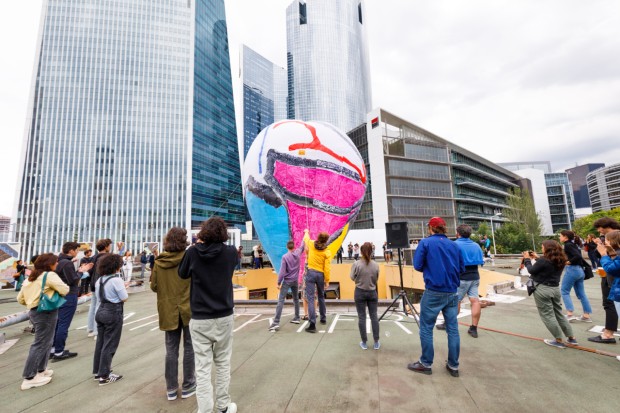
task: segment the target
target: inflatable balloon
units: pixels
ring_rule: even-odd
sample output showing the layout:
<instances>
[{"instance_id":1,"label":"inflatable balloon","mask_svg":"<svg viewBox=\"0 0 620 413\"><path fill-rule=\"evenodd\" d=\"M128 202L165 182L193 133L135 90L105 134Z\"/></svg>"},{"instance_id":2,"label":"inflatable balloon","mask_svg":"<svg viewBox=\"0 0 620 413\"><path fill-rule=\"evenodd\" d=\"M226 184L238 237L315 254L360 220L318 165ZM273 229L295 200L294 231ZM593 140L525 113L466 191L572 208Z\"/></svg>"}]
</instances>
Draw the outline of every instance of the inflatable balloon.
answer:
<instances>
[{"instance_id":1,"label":"inflatable balloon","mask_svg":"<svg viewBox=\"0 0 620 413\"><path fill-rule=\"evenodd\" d=\"M309 228L311 238L315 240L319 232L326 232L330 235L328 246L334 257L361 207L367 185L367 174L362 157L350 139L332 125L322 122L305 122L294 120L286 120L269 125L257 136L248 152L243 169L243 180L245 200L258 236L274 267L278 271L289 240L293 240L296 247L302 244L304 229Z\"/></svg>"}]
</instances>

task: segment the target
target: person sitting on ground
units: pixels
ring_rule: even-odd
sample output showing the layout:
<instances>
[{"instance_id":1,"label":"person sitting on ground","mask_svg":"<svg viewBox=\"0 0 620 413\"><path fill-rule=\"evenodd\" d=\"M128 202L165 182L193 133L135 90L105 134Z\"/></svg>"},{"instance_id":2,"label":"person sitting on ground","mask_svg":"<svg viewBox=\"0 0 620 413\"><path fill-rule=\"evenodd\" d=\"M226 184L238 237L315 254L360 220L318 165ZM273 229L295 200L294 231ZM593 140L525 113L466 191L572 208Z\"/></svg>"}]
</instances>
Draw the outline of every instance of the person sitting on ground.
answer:
<instances>
[{"instance_id":1,"label":"person sitting on ground","mask_svg":"<svg viewBox=\"0 0 620 413\"><path fill-rule=\"evenodd\" d=\"M120 342L123 324L123 307L128 298L128 296L122 276L121 271L123 260L121 256L114 254L107 254L98 260L97 267L98 278L95 288L99 301L99 307L95 317L98 332L93 361L93 373L101 386L113 383L122 379L122 375L112 373L111 367L113 358Z\"/></svg>"},{"instance_id":2,"label":"person sitting on ground","mask_svg":"<svg viewBox=\"0 0 620 413\"><path fill-rule=\"evenodd\" d=\"M553 240L545 240L542 245L543 258L534 253L534 256L537 260L536 264L532 265L529 250L522 253L527 268L536 287L533 294L540 317L543 322L555 339L544 339L545 344L562 349L567 347L562 338L562 332L567 338L567 344L574 345L578 344L570 324L562 312L561 295L559 285L562 272L566 264L567 258L560 244Z\"/></svg>"},{"instance_id":3,"label":"person sitting on ground","mask_svg":"<svg viewBox=\"0 0 620 413\"><path fill-rule=\"evenodd\" d=\"M300 258L305 249L303 241L300 246L296 250L293 241L288 241L287 246L288 252L282 257L280 269L277 281L277 287L279 291L279 296L273 323L270 326L268 330L272 332L278 331L280 327L279 324L284 303L287 293L290 289L292 294L294 305L294 317L290 323L300 324L299 297L298 291L299 285L299 276Z\"/></svg>"},{"instance_id":4,"label":"person sitting on ground","mask_svg":"<svg viewBox=\"0 0 620 413\"><path fill-rule=\"evenodd\" d=\"M179 227L173 227L168 232L163 241L164 251L156 258L150 281L150 289L157 294L157 306L159 317L159 329L165 332L165 378L168 401L176 400L178 395L178 363L180 342L182 336L184 349L183 358L183 371L182 398L187 399L196 393L195 361L189 325L191 316L190 301L190 280L181 279L178 275L178 268L185 254L186 247L188 246L186 229Z\"/></svg>"},{"instance_id":5,"label":"person sitting on ground","mask_svg":"<svg viewBox=\"0 0 620 413\"><path fill-rule=\"evenodd\" d=\"M578 321L592 323L590 316L592 309L585 291L584 285L585 275L583 268L584 261L582 257L581 251L574 242L575 236L575 232L568 230L561 231L559 239L564 245L564 251L567 257L564 276L561 285L561 292L567 314L566 315L569 321ZM579 317L573 315L574 307L570 294L573 287L576 295L582 305L583 315Z\"/></svg>"},{"instance_id":6,"label":"person sitting on ground","mask_svg":"<svg viewBox=\"0 0 620 413\"><path fill-rule=\"evenodd\" d=\"M38 312L40 296L42 291L51 298L55 291L62 296L68 294L70 289L55 272L57 264L57 258L54 254L49 253L39 255L34 262L34 266L17 297L18 303L27 306L29 318L33 325L35 337L30 349L22 375L24 379L20 389L25 390L42 386L50 382L54 371L46 368L47 366L58 317L58 310Z\"/></svg>"},{"instance_id":7,"label":"person sitting on ground","mask_svg":"<svg viewBox=\"0 0 620 413\"><path fill-rule=\"evenodd\" d=\"M367 350L366 311L367 306L371 322L374 342L374 349L379 351L380 345L380 340L379 323L377 313L378 299L377 286L377 282L379 274L379 265L371 258L372 249L372 245L366 241L361 247L362 259L354 263L351 269L350 278L355 282L356 286L354 296L358 317L358 326L360 333L361 341L359 345L363 350Z\"/></svg>"}]
</instances>

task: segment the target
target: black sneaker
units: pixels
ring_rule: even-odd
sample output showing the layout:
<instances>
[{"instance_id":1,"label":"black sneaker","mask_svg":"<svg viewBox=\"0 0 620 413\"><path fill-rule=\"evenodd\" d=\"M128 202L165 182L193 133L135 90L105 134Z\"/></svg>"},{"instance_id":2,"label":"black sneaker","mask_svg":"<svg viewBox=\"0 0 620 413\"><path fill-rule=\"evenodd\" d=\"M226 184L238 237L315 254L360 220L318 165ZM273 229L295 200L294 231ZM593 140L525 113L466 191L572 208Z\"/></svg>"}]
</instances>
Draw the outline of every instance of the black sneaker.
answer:
<instances>
[{"instance_id":1,"label":"black sneaker","mask_svg":"<svg viewBox=\"0 0 620 413\"><path fill-rule=\"evenodd\" d=\"M320 319L320 323L324 325L326 324L326 319L322 319L321 321Z\"/></svg>"},{"instance_id":2,"label":"black sneaker","mask_svg":"<svg viewBox=\"0 0 620 413\"><path fill-rule=\"evenodd\" d=\"M470 326L468 330L468 334L474 338L478 338L477 328L474 326Z\"/></svg>"},{"instance_id":3,"label":"black sneaker","mask_svg":"<svg viewBox=\"0 0 620 413\"><path fill-rule=\"evenodd\" d=\"M79 353L74 353L67 350L65 350L61 355L55 354L53 360L52 358L52 362L56 362L72 358L76 357L78 354Z\"/></svg>"},{"instance_id":4,"label":"black sneaker","mask_svg":"<svg viewBox=\"0 0 620 413\"><path fill-rule=\"evenodd\" d=\"M441 330L446 330L446 328L445 323L440 323L435 325L436 329Z\"/></svg>"},{"instance_id":5,"label":"black sneaker","mask_svg":"<svg viewBox=\"0 0 620 413\"><path fill-rule=\"evenodd\" d=\"M416 372L428 375L432 375L432 369L429 367L425 367L421 362L417 361L418 362L408 364L407 367L408 369L413 371Z\"/></svg>"},{"instance_id":6,"label":"black sneaker","mask_svg":"<svg viewBox=\"0 0 620 413\"><path fill-rule=\"evenodd\" d=\"M289 322L295 324L300 324L300 320L298 317L297 319L293 319Z\"/></svg>"},{"instance_id":7,"label":"black sneaker","mask_svg":"<svg viewBox=\"0 0 620 413\"><path fill-rule=\"evenodd\" d=\"M306 332L311 333L316 333L317 331L314 323L310 323L308 327L305 330Z\"/></svg>"},{"instance_id":8,"label":"black sneaker","mask_svg":"<svg viewBox=\"0 0 620 413\"><path fill-rule=\"evenodd\" d=\"M452 369L446 362L446 369L450 374L453 377L459 377L459 373L458 369Z\"/></svg>"},{"instance_id":9,"label":"black sneaker","mask_svg":"<svg viewBox=\"0 0 620 413\"><path fill-rule=\"evenodd\" d=\"M124 377L124 376L111 373L110 373L107 378L103 378L103 377L99 379L99 386L102 386L107 385L120 380Z\"/></svg>"},{"instance_id":10,"label":"black sneaker","mask_svg":"<svg viewBox=\"0 0 620 413\"><path fill-rule=\"evenodd\" d=\"M101 377L102 376L96 375L95 374L94 379L95 381L99 381L99 380ZM110 370L110 372L111 374L113 370Z\"/></svg>"}]
</instances>

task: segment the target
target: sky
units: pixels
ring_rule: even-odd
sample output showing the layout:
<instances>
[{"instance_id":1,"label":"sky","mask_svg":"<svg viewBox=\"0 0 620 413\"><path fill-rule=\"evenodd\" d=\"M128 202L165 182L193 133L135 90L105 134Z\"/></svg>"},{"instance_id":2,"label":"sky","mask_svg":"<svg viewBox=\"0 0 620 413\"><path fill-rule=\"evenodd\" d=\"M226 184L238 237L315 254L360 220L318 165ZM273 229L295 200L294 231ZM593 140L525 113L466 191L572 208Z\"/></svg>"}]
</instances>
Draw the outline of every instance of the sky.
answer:
<instances>
[{"instance_id":1,"label":"sky","mask_svg":"<svg viewBox=\"0 0 620 413\"><path fill-rule=\"evenodd\" d=\"M613 0L519 0L441 0L364 0L371 69L373 107L379 107L494 162L550 161L555 172L589 162L601 162L608 165L620 163L620 2ZM42 0L0 1L0 125L2 193L0 200L0 215L13 216L22 147ZM238 91L239 44L244 43L280 66L285 66L286 48L285 10L292 0L225 0L227 16L233 80Z\"/></svg>"}]
</instances>

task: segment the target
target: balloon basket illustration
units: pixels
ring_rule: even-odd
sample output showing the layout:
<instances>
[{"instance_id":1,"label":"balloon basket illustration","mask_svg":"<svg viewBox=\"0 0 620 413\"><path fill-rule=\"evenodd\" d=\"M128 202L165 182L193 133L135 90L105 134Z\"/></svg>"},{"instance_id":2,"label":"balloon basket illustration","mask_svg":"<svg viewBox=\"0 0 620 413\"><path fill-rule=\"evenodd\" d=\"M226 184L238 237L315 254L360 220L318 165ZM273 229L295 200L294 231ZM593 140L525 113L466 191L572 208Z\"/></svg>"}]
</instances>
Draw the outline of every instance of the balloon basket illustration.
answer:
<instances>
[{"instance_id":1,"label":"balloon basket illustration","mask_svg":"<svg viewBox=\"0 0 620 413\"><path fill-rule=\"evenodd\" d=\"M304 230L309 229L311 239L315 239L321 231L329 234L328 249L335 255L361 207L367 187L367 175L363 159L352 141L343 133L327 122L284 120L273 124L261 131L248 151L243 170L243 183L246 203L258 236L274 267L278 272L282 256L287 252L286 245L289 240L294 241L296 249L303 242Z\"/></svg>"}]
</instances>

